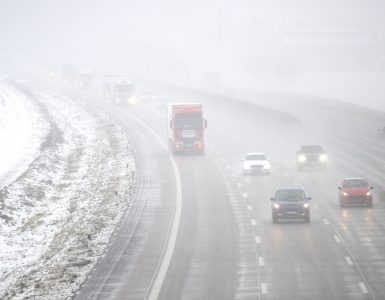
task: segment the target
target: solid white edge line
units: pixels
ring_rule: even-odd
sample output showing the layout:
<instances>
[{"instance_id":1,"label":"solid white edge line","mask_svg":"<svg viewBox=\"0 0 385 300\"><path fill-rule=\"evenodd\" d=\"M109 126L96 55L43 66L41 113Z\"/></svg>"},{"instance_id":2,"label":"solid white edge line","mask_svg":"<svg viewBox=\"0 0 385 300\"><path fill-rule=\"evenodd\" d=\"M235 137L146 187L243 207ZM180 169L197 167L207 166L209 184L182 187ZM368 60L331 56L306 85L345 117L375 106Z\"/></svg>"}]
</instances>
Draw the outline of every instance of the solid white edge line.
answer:
<instances>
[{"instance_id":1,"label":"solid white edge line","mask_svg":"<svg viewBox=\"0 0 385 300\"><path fill-rule=\"evenodd\" d=\"M182 186L180 174L179 169L174 158L170 152L169 157L172 164L175 176L176 186L176 197L175 210L166 249L163 256L160 266L158 268L155 280L151 281L153 282L150 293L146 298L149 300L154 300L158 299L164 281L169 267L171 262L172 256L174 252L180 223L182 208ZM169 149L168 148L162 139L158 136L156 132L143 122L131 114L129 115L144 127L162 144L165 149Z\"/></svg>"},{"instance_id":2,"label":"solid white edge line","mask_svg":"<svg viewBox=\"0 0 385 300\"><path fill-rule=\"evenodd\" d=\"M248 210L251 211L253 209L251 205L247 205Z\"/></svg>"},{"instance_id":3,"label":"solid white edge line","mask_svg":"<svg viewBox=\"0 0 385 300\"><path fill-rule=\"evenodd\" d=\"M252 225L255 226L257 225L256 220L252 219L254 220L251 220Z\"/></svg>"},{"instance_id":4,"label":"solid white edge line","mask_svg":"<svg viewBox=\"0 0 385 300\"><path fill-rule=\"evenodd\" d=\"M348 265L353 266L354 264L352 260L349 256L345 256L345 259Z\"/></svg>"},{"instance_id":5,"label":"solid white edge line","mask_svg":"<svg viewBox=\"0 0 385 300\"><path fill-rule=\"evenodd\" d=\"M247 197L248 199L248 194L246 193L242 193L242 197L246 199Z\"/></svg>"},{"instance_id":6,"label":"solid white edge line","mask_svg":"<svg viewBox=\"0 0 385 300\"><path fill-rule=\"evenodd\" d=\"M323 219L323 221L326 225L330 225L329 221L327 219Z\"/></svg>"},{"instance_id":7,"label":"solid white edge line","mask_svg":"<svg viewBox=\"0 0 385 300\"><path fill-rule=\"evenodd\" d=\"M369 292L364 282L360 282L358 283L360 288L362 292L362 293L366 294L370 293Z\"/></svg>"},{"instance_id":8,"label":"solid white edge line","mask_svg":"<svg viewBox=\"0 0 385 300\"><path fill-rule=\"evenodd\" d=\"M256 244L260 244L261 242L261 238L259 236L255 236L255 240Z\"/></svg>"}]
</instances>

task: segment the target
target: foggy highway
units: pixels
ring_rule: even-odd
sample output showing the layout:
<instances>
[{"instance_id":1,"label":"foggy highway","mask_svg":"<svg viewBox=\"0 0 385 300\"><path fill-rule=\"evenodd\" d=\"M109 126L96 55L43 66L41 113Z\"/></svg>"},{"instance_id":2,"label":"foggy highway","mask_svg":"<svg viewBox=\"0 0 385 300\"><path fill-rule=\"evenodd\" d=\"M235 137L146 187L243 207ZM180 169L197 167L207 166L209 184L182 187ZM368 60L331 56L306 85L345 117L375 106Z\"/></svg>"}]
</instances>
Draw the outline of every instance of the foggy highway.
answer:
<instances>
[{"instance_id":1,"label":"foggy highway","mask_svg":"<svg viewBox=\"0 0 385 300\"><path fill-rule=\"evenodd\" d=\"M373 118L365 127L350 121L358 116L356 112L350 114L343 110L322 114L317 113L323 108L316 106L291 106L291 112L302 119L300 125L272 120L254 111L245 111L231 104L219 106L216 102L210 103L210 97L204 94L205 115L209 123L207 131L207 150L205 155L179 155L172 158L165 147L166 121L164 111L157 111L155 105L150 103L134 108L107 108L110 113L116 116L136 145L140 177L136 204L143 215L137 213L135 230L128 219L122 223L109 250L79 292L76 299L219 299L380 299L384 297L385 247L383 188L381 184L381 162L385 159L381 154L381 144L368 146L359 142L358 136L365 130L369 132L379 119ZM311 197L311 224L300 221L283 221L273 225L271 218L270 198L278 186L302 185ZM343 178L352 176L366 177L375 187L374 208L359 207L340 208L336 191ZM330 164L326 170L310 169L300 171L295 168L295 152L301 144L318 143L330 154ZM272 174L268 176L241 176L241 159L245 152L262 151L268 154L272 162ZM163 264L171 229L175 224L175 210L177 203L177 182L180 175L182 199L178 233L167 272L159 280L159 269ZM180 99L196 98L187 91L179 95ZM153 292L156 284L160 284L159 295ZM178 174L173 170L172 162L175 158Z\"/></svg>"},{"instance_id":2,"label":"foggy highway","mask_svg":"<svg viewBox=\"0 0 385 300\"><path fill-rule=\"evenodd\" d=\"M111 1L104 0L30 1L3 1L0 7L0 299L9 300L234 300L320 300L333 299L382 300L385 296L385 1L306 0L177 1L173 0Z\"/></svg>"}]
</instances>

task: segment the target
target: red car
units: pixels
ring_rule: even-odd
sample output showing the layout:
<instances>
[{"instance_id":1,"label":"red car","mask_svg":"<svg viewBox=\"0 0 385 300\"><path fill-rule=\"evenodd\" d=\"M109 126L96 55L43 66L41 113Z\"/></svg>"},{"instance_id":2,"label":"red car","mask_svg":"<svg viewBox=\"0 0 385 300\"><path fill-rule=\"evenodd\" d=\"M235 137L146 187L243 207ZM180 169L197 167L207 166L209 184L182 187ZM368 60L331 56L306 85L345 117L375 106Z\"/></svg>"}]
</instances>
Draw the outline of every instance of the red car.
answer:
<instances>
[{"instance_id":1,"label":"red car","mask_svg":"<svg viewBox=\"0 0 385 300\"><path fill-rule=\"evenodd\" d=\"M343 207L347 205L354 204L358 204L365 205L372 208L372 204L373 198L372 191L373 187L369 185L366 179L362 178L345 178L342 183L342 186L338 187L339 191L339 196L340 206Z\"/></svg>"}]
</instances>

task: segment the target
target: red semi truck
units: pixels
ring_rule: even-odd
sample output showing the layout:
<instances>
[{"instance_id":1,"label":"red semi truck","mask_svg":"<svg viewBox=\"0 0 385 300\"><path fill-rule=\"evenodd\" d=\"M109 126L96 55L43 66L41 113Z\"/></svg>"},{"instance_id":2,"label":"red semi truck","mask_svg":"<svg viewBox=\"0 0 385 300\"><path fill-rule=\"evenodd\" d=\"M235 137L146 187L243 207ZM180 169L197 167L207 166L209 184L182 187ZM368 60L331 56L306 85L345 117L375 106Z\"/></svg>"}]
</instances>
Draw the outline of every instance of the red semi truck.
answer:
<instances>
[{"instance_id":1,"label":"red semi truck","mask_svg":"<svg viewBox=\"0 0 385 300\"><path fill-rule=\"evenodd\" d=\"M207 122L203 117L203 112L202 105L198 103L180 103L176 104L168 104L168 141L169 147L174 154L179 153L204 153L204 130L207 126Z\"/></svg>"}]
</instances>

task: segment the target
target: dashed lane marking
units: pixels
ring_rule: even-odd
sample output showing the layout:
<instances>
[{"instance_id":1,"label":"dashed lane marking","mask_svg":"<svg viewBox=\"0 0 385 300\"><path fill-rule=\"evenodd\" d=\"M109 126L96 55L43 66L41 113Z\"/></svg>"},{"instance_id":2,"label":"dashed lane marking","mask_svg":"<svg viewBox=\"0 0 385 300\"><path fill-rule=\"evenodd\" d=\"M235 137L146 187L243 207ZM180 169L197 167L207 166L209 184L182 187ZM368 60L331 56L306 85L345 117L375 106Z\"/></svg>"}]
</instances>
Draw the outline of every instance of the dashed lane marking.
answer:
<instances>
[{"instance_id":1,"label":"dashed lane marking","mask_svg":"<svg viewBox=\"0 0 385 300\"><path fill-rule=\"evenodd\" d=\"M256 236L255 239L256 244L260 244L261 242L261 238L258 236Z\"/></svg>"},{"instance_id":2,"label":"dashed lane marking","mask_svg":"<svg viewBox=\"0 0 385 300\"><path fill-rule=\"evenodd\" d=\"M259 266L264 266L264 258L263 257L259 257L258 260Z\"/></svg>"},{"instance_id":3,"label":"dashed lane marking","mask_svg":"<svg viewBox=\"0 0 385 300\"><path fill-rule=\"evenodd\" d=\"M336 235L333 236L336 242L339 243L341 242L340 238Z\"/></svg>"},{"instance_id":4,"label":"dashed lane marking","mask_svg":"<svg viewBox=\"0 0 385 300\"><path fill-rule=\"evenodd\" d=\"M245 199L249 198L248 197L248 194L246 193L242 193L242 197Z\"/></svg>"},{"instance_id":5,"label":"dashed lane marking","mask_svg":"<svg viewBox=\"0 0 385 300\"><path fill-rule=\"evenodd\" d=\"M251 205L247 205L248 210L250 211L254 210L253 209Z\"/></svg>"},{"instance_id":6,"label":"dashed lane marking","mask_svg":"<svg viewBox=\"0 0 385 300\"><path fill-rule=\"evenodd\" d=\"M256 226L257 224L256 220L252 219L251 222L253 226Z\"/></svg>"},{"instance_id":7,"label":"dashed lane marking","mask_svg":"<svg viewBox=\"0 0 385 300\"><path fill-rule=\"evenodd\" d=\"M330 225L330 223L327 219L323 219L323 221L326 225Z\"/></svg>"},{"instance_id":8,"label":"dashed lane marking","mask_svg":"<svg viewBox=\"0 0 385 300\"><path fill-rule=\"evenodd\" d=\"M239 182L237 183L238 187L242 187L242 183Z\"/></svg>"},{"instance_id":9,"label":"dashed lane marking","mask_svg":"<svg viewBox=\"0 0 385 300\"><path fill-rule=\"evenodd\" d=\"M352 260L349 256L345 256L346 261L348 265L353 266L354 264Z\"/></svg>"},{"instance_id":10,"label":"dashed lane marking","mask_svg":"<svg viewBox=\"0 0 385 300\"><path fill-rule=\"evenodd\" d=\"M360 282L358 283L360 288L362 292L362 293L366 294L370 293L369 292L364 282Z\"/></svg>"},{"instance_id":11,"label":"dashed lane marking","mask_svg":"<svg viewBox=\"0 0 385 300\"><path fill-rule=\"evenodd\" d=\"M261 285L261 293L263 294L267 294L268 293L267 284L267 283L262 282Z\"/></svg>"}]
</instances>

